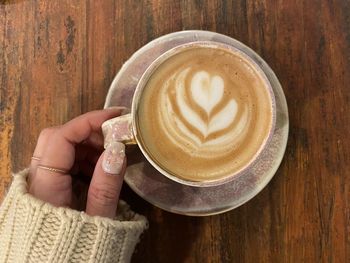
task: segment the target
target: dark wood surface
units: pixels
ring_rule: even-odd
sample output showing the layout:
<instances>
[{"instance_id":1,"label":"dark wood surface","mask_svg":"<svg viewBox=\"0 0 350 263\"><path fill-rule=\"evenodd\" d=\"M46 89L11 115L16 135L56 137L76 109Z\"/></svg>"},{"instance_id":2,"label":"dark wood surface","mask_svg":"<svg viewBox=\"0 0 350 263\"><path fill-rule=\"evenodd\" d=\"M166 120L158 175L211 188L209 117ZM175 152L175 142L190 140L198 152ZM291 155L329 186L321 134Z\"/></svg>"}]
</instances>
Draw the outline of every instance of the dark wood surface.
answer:
<instances>
[{"instance_id":1,"label":"dark wood surface","mask_svg":"<svg viewBox=\"0 0 350 263\"><path fill-rule=\"evenodd\" d=\"M102 108L109 85L121 65L140 47L157 37L170 32L188 29L201 29L214 31L234 37L256 50L269 64L277 74L283 87L289 107L290 123L290 134L285 157L273 180L260 194L244 205L225 214L202 218L186 217L165 212L145 202L125 186L123 190L123 197L131 204L133 209L148 216L151 228L144 234L133 258L133 262L350 262L350 31L350 2L346 0L310 0L306 1L288 0L242 0L236 1L202 0L148 0L111 0L95 1L91 0L9 1L0 1L0 197L11 180L10 170L17 171L27 166L39 133L44 127L61 124L86 111Z\"/></svg>"}]
</instances>

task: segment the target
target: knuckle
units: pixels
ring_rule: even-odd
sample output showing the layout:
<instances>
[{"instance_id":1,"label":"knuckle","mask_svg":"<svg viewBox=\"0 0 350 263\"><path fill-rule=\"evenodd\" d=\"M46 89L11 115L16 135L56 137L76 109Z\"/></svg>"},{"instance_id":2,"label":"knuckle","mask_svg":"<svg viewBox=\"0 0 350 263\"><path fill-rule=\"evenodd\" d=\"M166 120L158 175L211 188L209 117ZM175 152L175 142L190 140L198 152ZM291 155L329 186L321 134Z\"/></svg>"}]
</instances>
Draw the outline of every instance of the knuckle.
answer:
<instances>
[{"instance_id":1,"label":"knuckle","mask_svg":"<svg viewBox=\"0 0 350 263\"><path fill-rule=\"evenodd\" d=\"M104 184L100 185L90 187L89 193L93 200L97 205L104 206L111 206L116 204L118 196L118 193L116 189L110 185Z\"/></svg>"},{"instance_id":2,"label":"knuckle","mask_svg":"<svg viewBox=\"0 0 350 263\"><path fill-rule=\"evenodd\" d=\"M44 128L40 133L39 138L44 139L48 138L54 133L56 129L54 127L50 127L48 128Z\"/></svg>"}]
</instances>

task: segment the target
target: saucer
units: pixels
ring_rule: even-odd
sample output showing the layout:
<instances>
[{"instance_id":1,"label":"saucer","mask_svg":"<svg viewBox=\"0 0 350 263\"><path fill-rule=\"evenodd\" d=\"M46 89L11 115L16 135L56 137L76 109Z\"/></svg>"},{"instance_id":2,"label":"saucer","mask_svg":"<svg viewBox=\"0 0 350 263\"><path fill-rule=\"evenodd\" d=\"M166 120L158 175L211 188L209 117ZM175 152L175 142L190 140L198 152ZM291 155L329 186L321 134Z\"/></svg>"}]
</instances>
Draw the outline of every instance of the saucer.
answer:
<instances>
[{"instance_id":1,"label":"saucer","mask_svg":"<svg viewBox=\"0 0 350 263\"><path fill-rule=\"evenodd\" d=\"M127 154L128 158L128 165L125 177L125 181L135 193L152 204L162 209L175 213L192 216L204 216L222 213L233 209L247 202L261 191L273 177L282 160L287 143L289 124L287 103L281 86L275 74L263 59L251 49L240 42L227 36L213 32L193 30L176 32L158 38L148 43L133 54L130 59L126 61L115 77L106 96L105 108L113 106L123 106L131 108L132 99L138 82L142 75L148 67L159 55L176 46L196 41L215 41L234 46L250 56L263 70L270 82L274 92L276 103L276 123L273 135L268 145L263 151L259 159L252 168L243 175L229 182L218 186L198 187L183 185L167 178L157 171L145 158L137 146L128 148Z\"/></svg>"}]
</instances>

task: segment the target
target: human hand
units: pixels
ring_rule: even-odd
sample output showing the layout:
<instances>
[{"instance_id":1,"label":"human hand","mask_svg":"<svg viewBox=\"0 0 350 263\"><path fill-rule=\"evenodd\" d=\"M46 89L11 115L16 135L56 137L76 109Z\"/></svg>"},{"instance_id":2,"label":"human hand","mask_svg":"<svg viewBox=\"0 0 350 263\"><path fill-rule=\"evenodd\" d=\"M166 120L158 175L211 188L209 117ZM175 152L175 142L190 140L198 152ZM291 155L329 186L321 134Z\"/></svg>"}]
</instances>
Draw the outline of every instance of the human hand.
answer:
<instances>
[{"instance_id":1,"label":"human hand","mask_svg":"<svg viewBox=\"0 0 350 263\"><path fill-rule=\"evenodd\" d=\"M115 215L126 166L125 149L123 143L111 143L103 153L103 137L101 129L102 123L111 118L119 116L125 108L112 108L104 110L88 112L70 121L63 125L45 129L41 132L32 159L28 179L29 193L37 198L56 206L70 207L77 210L78 205L76 200L80 198L74 193L72 184L74 180L80 176L91 181L88 187L87 201L85 210L87 214L113 218ZM46 168L56 168L50 170Z\"/></svg>"}]
</instances>

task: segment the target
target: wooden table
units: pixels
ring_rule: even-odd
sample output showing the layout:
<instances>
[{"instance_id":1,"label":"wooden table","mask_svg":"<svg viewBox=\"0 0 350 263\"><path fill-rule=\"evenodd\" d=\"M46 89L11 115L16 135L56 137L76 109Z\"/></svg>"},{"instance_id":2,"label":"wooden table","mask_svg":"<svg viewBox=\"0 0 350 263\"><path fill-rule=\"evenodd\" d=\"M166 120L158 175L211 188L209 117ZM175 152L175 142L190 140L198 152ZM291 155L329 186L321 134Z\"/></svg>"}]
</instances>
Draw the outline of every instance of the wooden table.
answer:
<instances>
[{"instance_id":1,"label":"wooden table","mask_svg":"<svg viewBox=\"0 0 350 263\"><path fill-rule=\"evenodd\" d=\"M234 37L256 50L269 64L277 74L283 87L289 107L290 121L290 134L285 157L273 180L260 194L246 204L225 214L202 218L186 217L165 212L145 202L125 186L123 190L123 197L131 204L133 209L148 216L150 228L144 235L133 258L133 262L350 262L350 256L350 78L350 2L346 0L310 0L306 1L274 0L221 1L217 0L163 0L114 0L92 1L75 0L25 1L18 0L2 1L0 5L0 175L0 197L11 180L10 170L17 171L27 166L39 133L44 127L61 124L84 112L103 107L106 93L113 78L120 67L138 48L157 37L170 32L188 29L201 29L214 31Z\"/></svg>"}]
</instances>

